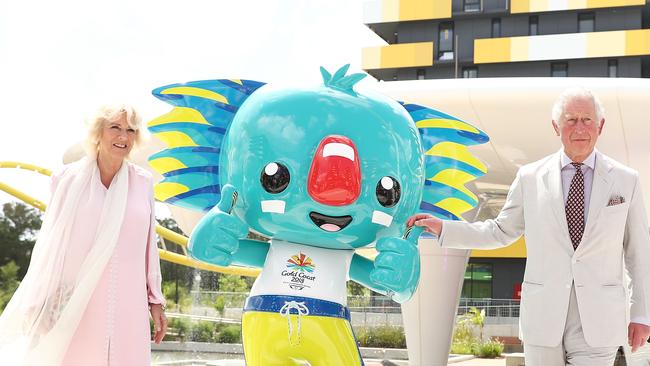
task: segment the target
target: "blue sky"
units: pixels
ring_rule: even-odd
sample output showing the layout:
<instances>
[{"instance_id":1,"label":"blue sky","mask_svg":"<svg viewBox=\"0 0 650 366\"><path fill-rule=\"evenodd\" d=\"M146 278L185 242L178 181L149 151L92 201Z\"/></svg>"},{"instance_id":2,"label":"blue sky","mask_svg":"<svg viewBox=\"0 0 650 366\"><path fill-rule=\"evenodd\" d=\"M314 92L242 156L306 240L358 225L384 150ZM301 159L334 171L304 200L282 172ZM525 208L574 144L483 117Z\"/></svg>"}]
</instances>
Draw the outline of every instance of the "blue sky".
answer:
<instances>
[{"instance_id":1,"label":"blue sky","mask_svg":"<svg viewBox=\"0 0 650 366\"><path fill-rule=\"evenodd\" d=\"M361 0L238 0L234 1L200 0L115 0L111 1L77 0L1 0L0 5L0 103L3 107L0 122L0 160L22 161L50 168L60 168L63 152L84 137L84 119L98 106L107 102L127 101L141 110L146 120L165 112L169 107L151 96L150 91L155 87L171 83L214 78L240 78L279 83L320 83L319 65L333 70L349 62L354 73L361 70L361 51L363 47L381 45L385 43L364 25ZM0 180L42 199L48 198L48 180L31 174L0 169ZM0 203L12 199L0 192ZM373 84L372 77L361 83Z\"/></svg>"}]
</instances>

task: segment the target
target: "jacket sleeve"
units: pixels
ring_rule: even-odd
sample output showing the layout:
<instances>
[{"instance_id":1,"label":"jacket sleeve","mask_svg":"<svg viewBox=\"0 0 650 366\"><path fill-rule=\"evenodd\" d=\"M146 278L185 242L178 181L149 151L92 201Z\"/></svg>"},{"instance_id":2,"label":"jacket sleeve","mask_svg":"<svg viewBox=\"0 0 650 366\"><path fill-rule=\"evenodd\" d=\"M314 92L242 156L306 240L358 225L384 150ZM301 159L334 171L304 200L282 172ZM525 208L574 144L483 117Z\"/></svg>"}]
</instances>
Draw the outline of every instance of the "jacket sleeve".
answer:
<instances>
[{"instance_id":1,"label":"jacket sleeve","mask_svg":"<svg viewBox=\"0 0 650 366\"><path fill-rule=\"evenodd\" d=\"M639 181L638 174L635 181L635 187L631 199L625 228L624 241L624 248L626 268L631 279L632 288L630 317L632 321L646 323L650 320L650 235L648 229L648 223Z\"/></svg>"},{"instance_id":2,"label":"jacket sleeve","mask_svg":"<svg viewBox=\"0 0 650 366\"><path fill-rule=\"evenodd\" d=\"M442 247L464 249L494 249L510 245L518 239L524 232L524 216L523 193L521 171L519 171L511 186L507 196L505 204L496 219L492 219L481 222L469 223L462 221L453 221L447 220L443 221L442 231L438 241Z\"/></svg>"},{"instance_id":3,"label":"jacket sleeve","mask_svg":"<svg viewBox=\"0 0 650 366\"><path fill-rule=\"evenodd\" d=\"M156 228L155 209L155 204L153 194L152 182L149 178L147 181L149 185L149 197L151 217L150 222L149 232L147 240L146 257L145 269L146 273L148 302L151 304L159 304L166 305L166 301L162 292L162 277L160 267L160 262L156 237L155 226Z\"/></svg>"}]
</instances>

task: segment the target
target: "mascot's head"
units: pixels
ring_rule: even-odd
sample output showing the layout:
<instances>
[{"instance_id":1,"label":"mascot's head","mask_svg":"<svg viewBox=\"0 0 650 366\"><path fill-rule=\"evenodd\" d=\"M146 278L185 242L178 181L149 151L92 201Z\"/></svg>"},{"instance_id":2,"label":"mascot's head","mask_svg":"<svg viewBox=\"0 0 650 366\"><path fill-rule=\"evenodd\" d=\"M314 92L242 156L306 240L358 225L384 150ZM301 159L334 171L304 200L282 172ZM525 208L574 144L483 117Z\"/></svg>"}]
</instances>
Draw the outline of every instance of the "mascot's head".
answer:
<instances>
[{"instance_id":1,"label":"mascot's head","mask_svg":"<svg viewBox=\"0 0 650 366\"><path fill-rule=\"evenodd\" d=\"M156 198L170 203L207 211L219 201L220 186L230 184L236 188L237 196L232 212L248 224L252 230L272 238L334 249L351 249L367 245L384 235L400 236L407 217L419 209L452 219L476 204L476 197L464 187L464 183L482 174L486 169L466 151L466 145L487 141L487 136L470 125L431 109L411 104L402 104L377 93L358 93L352 88L365 74L346 75L347 65L332 75L321 68L324 84L318 87L299 89L282 89L245 80L214 80L167 86L154 91L155 95L176 106L173 111L149 123L151 131L165 141L170 148L150 157L151 165L165 177L156 187Z\"/></svg>"}]
</instances>

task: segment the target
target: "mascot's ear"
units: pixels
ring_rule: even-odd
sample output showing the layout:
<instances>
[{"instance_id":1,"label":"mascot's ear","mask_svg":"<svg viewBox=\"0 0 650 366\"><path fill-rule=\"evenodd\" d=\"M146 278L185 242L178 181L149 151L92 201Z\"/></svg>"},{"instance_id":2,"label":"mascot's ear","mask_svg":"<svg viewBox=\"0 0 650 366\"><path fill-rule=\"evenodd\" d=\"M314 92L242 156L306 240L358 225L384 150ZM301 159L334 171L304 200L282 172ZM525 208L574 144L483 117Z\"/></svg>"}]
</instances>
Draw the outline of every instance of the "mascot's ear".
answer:
<instances>
[{"instance_id":1,"label":"mascot's ear","mask_svg":"<svg viewBox=\"0 0 650 366\"><path fill-rule=\"evenodd\" d=\"M170 85L158 88L153 91L154 96L174 106L172 111L156 118L148 123L148 129L165 143L167 148L149 157L149 162L153 169L163 176L163 180L154 186L155 198L160 201L196 210L207 211L219 202L220 195L219 174L219 156L222 142L228 128L239 108L249 96L265 84L257 81L224 79L222 80L209 80Z\"/></svg>"},{"instance_id":2,"label":"mascot's ear","mask_svg":"<svg viewBox=\"0 0 650 366\"><path fill-rule=\"evenodd\" d=\"M425 154L426 177L420 211L427 212L444 219L460 220L461 214L470 210L477 205L478 199L470 190L466 188L465 184L485 174L488 170L478 159L469 152L467 146L486 143L490 140L485 133L467 123L449 115L433 109L415 104L407 104L400 102L414 120L419 131Z\"/></svg>"}]
</instances>

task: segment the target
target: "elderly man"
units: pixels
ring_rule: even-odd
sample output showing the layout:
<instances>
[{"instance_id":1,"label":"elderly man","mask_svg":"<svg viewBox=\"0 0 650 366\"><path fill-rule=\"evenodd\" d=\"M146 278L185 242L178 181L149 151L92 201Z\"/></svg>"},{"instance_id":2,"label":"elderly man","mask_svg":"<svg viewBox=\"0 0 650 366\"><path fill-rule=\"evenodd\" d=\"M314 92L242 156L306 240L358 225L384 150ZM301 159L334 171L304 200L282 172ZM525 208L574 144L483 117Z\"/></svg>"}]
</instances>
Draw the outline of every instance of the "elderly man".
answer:
<instances>
[{"instance_id":1,"label":"elderly man","mask_svg":"<svg viewBox=\"0 0 650 366\"><path fill-rule=\"evenodd\" d=\"M626 334L633 351L646 342L650 333L650 242L646 215L637 172L595 150L595 144L604 127L603 109L598 99L589 90L571 89L562 93L552 110L552 126L564 145L560 151L521 168L511 186L505 205L496 219L473 223L446 221L421 213L410 218L407 225L423 226L425 230L439 236L442 247L491 249L509 245L524 234L528 255L522 290L520 333L524 346L526 366L578 365L583 366L612 366L618 346L625 342ZM630 303L627 297L625 267L632 281L630 321L628 326L627 310Z\"/></svg>"}]
</instances>

